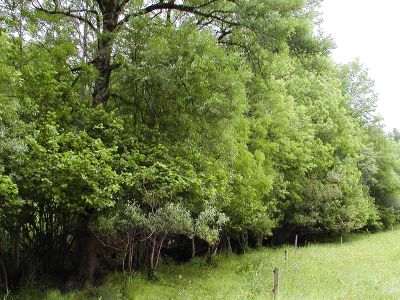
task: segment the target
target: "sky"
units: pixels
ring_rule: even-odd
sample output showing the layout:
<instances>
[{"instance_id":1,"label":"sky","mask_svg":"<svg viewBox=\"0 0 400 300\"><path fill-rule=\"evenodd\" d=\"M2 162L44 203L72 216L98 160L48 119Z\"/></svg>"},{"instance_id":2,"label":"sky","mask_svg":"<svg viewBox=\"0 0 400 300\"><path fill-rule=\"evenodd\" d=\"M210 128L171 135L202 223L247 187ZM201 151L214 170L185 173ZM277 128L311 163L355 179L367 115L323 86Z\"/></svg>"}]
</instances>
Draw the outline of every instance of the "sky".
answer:
<instances>
[{"instance_id":1,"label":"sky","mask_svg":"<svg viewBox=\"0 0 400 300\"><path fill-rule=\"evenodd\" d=\"M324 0L320 9L322 21L321 26L324 32L331 35L337 47L332 53L334 61L341 63L347 63L358 57L364 66L368 68L369 75L375 82L375 89L379 96L377 108L378 113L383 117L387 132L395 128L400 129L400 13L400 0Z\"/></svg>"}]
</instances>

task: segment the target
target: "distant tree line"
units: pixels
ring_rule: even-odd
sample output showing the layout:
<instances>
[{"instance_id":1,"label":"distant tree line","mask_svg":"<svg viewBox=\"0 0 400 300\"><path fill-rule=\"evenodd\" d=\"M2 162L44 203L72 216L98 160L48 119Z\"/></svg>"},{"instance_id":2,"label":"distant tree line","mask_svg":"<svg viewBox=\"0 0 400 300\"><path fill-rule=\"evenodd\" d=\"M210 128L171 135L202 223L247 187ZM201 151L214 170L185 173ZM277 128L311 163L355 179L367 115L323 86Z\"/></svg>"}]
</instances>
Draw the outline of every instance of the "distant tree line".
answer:
<instances>
[{"instance_id":1,"label":"distant tree line","mask_svg":"<svg viewBox=\"0 0 400 300\"><path fill-rule=\"evenodd\" d=\"M329 56L333 43L318 30L317 0L186 0L182 1L84 0L5 0L0 3L0 290L15 289L50 275L68 285L79 285L109 270L144 270L152 279L161 260L177 251L188 253L188 258L202 253L209 262L216 252L244 252L247 248L286 239L296 233L311 232L334 233L387 228L399 221L400 187L399 132L385 135L382 123L375 110L377 99L373 83L360 61L338 66Z\"/></svg>"}]
</instances>

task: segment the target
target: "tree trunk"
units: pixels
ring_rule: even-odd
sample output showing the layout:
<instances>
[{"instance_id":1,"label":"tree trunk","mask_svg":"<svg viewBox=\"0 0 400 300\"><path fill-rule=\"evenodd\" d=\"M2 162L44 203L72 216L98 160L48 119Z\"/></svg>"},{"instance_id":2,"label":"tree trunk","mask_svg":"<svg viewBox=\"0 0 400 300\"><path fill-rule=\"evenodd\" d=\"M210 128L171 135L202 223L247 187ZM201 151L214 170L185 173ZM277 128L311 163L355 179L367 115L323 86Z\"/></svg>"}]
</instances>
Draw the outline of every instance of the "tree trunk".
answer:
<instances>
[{"instance_id":1,"label":"tree trunk","mask_svg":"<svg viewBox=\"0 0 400 300\"><path fill-rule=\"evenodd\" d=\"M212 252L211 252L212 250L210 244L207 249L207 253L205 261L207 264L211 264L212 256Z\"/></svg>"},{"instance_id":2,"label":"tree trunk","mask_svg":"<svg viewBox=\"0 0 400 300\"><path fill-rule=\"evenodd\" d=\"M155 266L154 260L155 256L156 240L157 238L154 236L151 241L151 251L149 259L149 263L148 278L150 280L156 280L155 273L154 274Z\"/></svg>"},{"instance_id":3,"label":"tree trunk","mask_svg":"<svg viewBox=\"0 0 400 300\"><path fill-rule=\"evenodd\" d=\"M83 25L83 46L82 44L83 55L82 60L83 64L85 64L89 61L88 46L88 33L89 35L88 28L88 24L85 22ZM81 81L80 86L80 93L79 91L80 99L81 101L85 99L86 94L87 90L87 84L83 81ZM88 9L88 4L89 3L85 2L85 9ZM85 18L89 17L88 16L88 14L89 13L85 12Z\"/></svg>"},{"instance_id":4,"label":"tree trunk","mask_svg":"<svg viewBox=\"0 0 400 300\"><path fill-rule=\"evenodd\" d=\"M20 229L18 228L12 232L12 258L10 262L9 269L9 277L14 281L16 280L18 276L18 272L20 265Z\"/></svg>"},{"instance_id":5,"label":"tree trunk","mask_svg":"<svg viewBox=\"0 0 400 300\"><path fill-rule=\"evenodd\" d=\"M239 238L240 242L241 252L244 253L248 250L249 246L248 248L248 241L247 230L246 232L245 230L241 232L240 239Z\"/></svg>"},{"instance_id":6,"label":"tree trunk","mask_svg":"<svg viewBox=\"0 0 400 300\"><path fill-rule=\"evenodd\" d=\"M264 239L264 236L260 236L256 237L256 247L261 247Z\"/></svg>"},{"instance_id":7,"label":"tree trunk","mask_svg":"<svg viewBox=\"0 0 400 300\"><path fill-rule=\"evenodd\" d=\"M155 265L155 269L158 265L159 261L162 247L163 247L163 244L167 235L168 234L164 234L161 238L159 242L159 246L158 247L156 260Z\"/></svg>"},{"instance_id":8,"label":"tree trunk","mask_svg":"<svg viewBox=\"0 0 400 300\"><path fill-rule=\"evenodd\" d=\"M93 281L95 272L97 268L97 238L89 228L89 216L82 216L79 224L79 228L77 234L75 257L77 275L79 280L82 280L84 283Z\"/></svg>"},{"instance_id":9,"label":"tree trunk","mask_svg":"<svg viewBox=\"0 0 400 300\"><path fill-rule=\"evenodd\" d=\"M223 232L221 236L220 251L224 253L231 254L232 254L232 250L230 241L230 237L228 233L227 232Z\"/></svg>"},{"instance_id":10,"label":"tree trunk","mask_svg":"<svg viewBox=\"0 0 400 300\"><path fill-rule=\"evenodd\" d=\"M112 48L114 40L114 34L118 26L118 21L120 13L119 2L120 1L108 0L101 1L100 7L103 14L102 31L98 36L98 52L96 57L93 62L93 66L98 70L98 76L95 82L94 89L92 96L93 100L93 106L95 107L98 105L107 101L109 97L109 89L111 73L113 68L111 62Z\"/></svg>"},{"instance_id":11,"label":"tree trunk","mask_svg":"<svg viewBox=\"0 0 400 300\"><path fill-rule=\"evenodd\" d=\"M196 254L195 242L195 238L193 236L192 241L192 252L191 257L194 258Z\"/></svg>"},{"instance_id":12,"label":"tree trunk","mask_svg":"<svg viewBox=\"0 0 400 300\"><path fill-rule=\"evenodd\" d=\"M111 56L106 54L106 56L99 56L94 60L94 65L98 72L98 76L95 82L94 90L92 95L93 101L93 108L107 101L109 97L108 91L111 73Z\"/></svg>"},{"instance_id":13,"label":"tree trunk","mask_svg":"<svg viewBox=\"0 0 400 300\"><path fill-rule=\"evenodd\" d=\"M102 31L98 33L98 44L97 55L93 62L93 65L99 73L95 82L92 97L92 105L95 107L107 101L109 94L110 77L113 68L111 62L112 50L114 39L114 34L118 26L118 20L120 13L119 1L111 0L103 0L98 2L100 8L102 13ZM76 259L78 276L86 282L93 280L97 265L97 240L95 236L89 229L89 216L84 216L78 231L76 245Z\"/></svg>"},{"instance_id":14,"label":"tree trunk","mask_svg":"<svg viewBox=\"0 0 400 300\"><path fill-rule=\"evenodd\" d=\"M0 258L0 291L2 290L6 291L9 289L8 282L8 276L6 267L1 257Z\"/></svg>"},{"instance_id":15,"label":"tree trunk","mask_svg":"<svg viewBox=\"0 0 400 300\"><path fill-rule=\"evenodd\" d=\"M232 254L232 249L230 240L230 236L227 236L227 252L228 254Z\"/></svg>"}]
</instances>

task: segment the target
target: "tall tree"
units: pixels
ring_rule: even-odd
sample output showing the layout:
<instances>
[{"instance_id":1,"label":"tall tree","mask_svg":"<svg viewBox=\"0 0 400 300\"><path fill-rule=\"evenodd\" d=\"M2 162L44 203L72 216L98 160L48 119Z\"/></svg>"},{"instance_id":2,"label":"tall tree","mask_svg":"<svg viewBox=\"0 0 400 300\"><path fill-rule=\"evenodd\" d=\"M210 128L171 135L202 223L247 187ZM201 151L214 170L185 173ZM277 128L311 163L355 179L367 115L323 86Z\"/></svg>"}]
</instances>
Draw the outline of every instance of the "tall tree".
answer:
<instances>
[{"instance_id":1,"label":"tall tree","mask_svg":"<svg viewBox=\"0 0 400 300\"><path fill-rule=\"evenodd\" d=\"M47 14L70 18L78 21L85 25L84 30L88 28L92 31L96 43L94 53L90 63L95 68L98 73L93 86L92 103L94 107L106 102L110 96L109 90L111 74L113 70L120 65L112 59L115 52L115 40L118 33L123 27L128 25L131 20L138 17L147 15L154 16L167 13L168 20L171 20L171 11L182 12L175 18L180 19L192 16L196 16L195 22L201 27L222 24L229 26L235 26L240 24L236 20L235 9L236 1L217 0L205 1L186 1L181 4L175 3L175 1L144 2L139 5L129 0L102 0L78 2L70 0L66 1L44 1L36 0L31 2L32 6L37 10ZM225 34L230 31L225 29L219 34ZM83 35L87 38L87 34Z\"/></svg>"}]
</instances>

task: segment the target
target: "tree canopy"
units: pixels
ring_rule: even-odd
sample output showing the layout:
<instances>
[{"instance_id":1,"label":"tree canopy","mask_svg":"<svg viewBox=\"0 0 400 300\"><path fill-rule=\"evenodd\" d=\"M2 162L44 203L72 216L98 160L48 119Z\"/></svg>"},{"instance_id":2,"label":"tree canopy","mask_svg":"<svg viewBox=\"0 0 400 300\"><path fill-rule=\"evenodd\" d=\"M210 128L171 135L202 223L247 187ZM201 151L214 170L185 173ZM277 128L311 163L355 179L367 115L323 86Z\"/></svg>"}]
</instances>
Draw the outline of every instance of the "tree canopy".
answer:
<instances>
[{"instance_id":1,"label":"tree canopy","mask_svg":"<svg viewBox=\"0 0 400 300\"><path fill-rule=\"evenodd\" d=\"M146 270L152 278L156 267L171 248L192 255L205 254L209 260L216 251L245 251L248 246L286 239L295 233L310 232L336 233L362 229L379 230L398 221L400 175L398 131L386 135L376 109L377 94L365 68L358 60L344 66L334 63L330 57L331 40L316 30L318 1L310 0L191 0L177 1L89 0L23 1L5 0L0 5L0 233L0 289L18 288L26 282L47 274L68 274L61 281L78 283L95 278L101 269Z\"/></svg>"}]
</instances>

